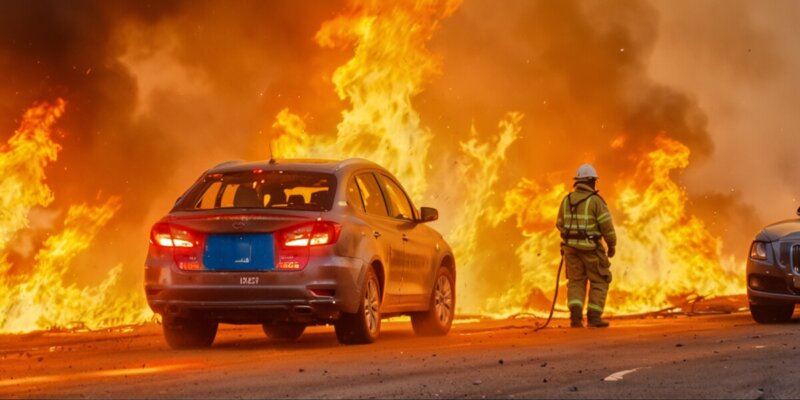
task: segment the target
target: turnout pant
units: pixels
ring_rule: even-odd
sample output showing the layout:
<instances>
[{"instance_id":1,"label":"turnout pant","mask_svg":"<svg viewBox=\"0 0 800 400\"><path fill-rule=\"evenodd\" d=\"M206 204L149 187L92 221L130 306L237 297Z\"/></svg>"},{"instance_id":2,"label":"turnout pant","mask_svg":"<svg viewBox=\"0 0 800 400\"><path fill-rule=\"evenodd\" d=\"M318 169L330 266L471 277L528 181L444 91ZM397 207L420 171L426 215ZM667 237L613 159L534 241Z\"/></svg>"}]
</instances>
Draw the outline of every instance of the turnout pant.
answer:
<instances>
[{"instance_id":1,"label":"turnout pant","mask_svg":"<svg viewBox=\"0 0 800 400\"><path fill-rule=\"evenodd\" d=\"M588 280L589 286L589 292L587 309L603 313L609 286L612 279L609 260L602 246L598 246L597 250L580 250L564 246L564 258L568 282L567 287L568 307L579 307L583 309Z\"/></svg>"}]
</instances>

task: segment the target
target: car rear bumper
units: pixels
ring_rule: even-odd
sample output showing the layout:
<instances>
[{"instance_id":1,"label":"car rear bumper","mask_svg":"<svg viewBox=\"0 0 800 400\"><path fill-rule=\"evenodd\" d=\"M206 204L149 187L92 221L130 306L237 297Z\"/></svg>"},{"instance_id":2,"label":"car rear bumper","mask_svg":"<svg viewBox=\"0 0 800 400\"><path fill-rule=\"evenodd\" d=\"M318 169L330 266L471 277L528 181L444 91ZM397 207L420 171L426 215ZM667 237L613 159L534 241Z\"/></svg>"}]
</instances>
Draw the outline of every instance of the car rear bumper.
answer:
<instances>
[{"instance_id":1,"label":"car rear bumper","mask_svg":"<svg viewBox=\"0 0 800 400\"><path fill-rule=\"evenodd\" d=\"M800 304L800 276L795 275L786 268L774 265L766 264L758 262L752 260L748 260L747 267L747 292L749 301L754 304L767 304L790 303Z\"/></svg>"},{"instance_id":2,"label":"car rear bumper","mask_svg":"<svg viewBox=\"0 0 800 400\"><path fill-rule=\"evenodd\" d=\"M364 273L364 263L359 259L340 257L326 257L312 262L302 271L211 272L178 270L170 261L147 260L145 290L149 306L155 312L167 316L202 317L230 323L267 323L274 322L323 323L338 319L342 312L353 313L358 309Z\"/></svg>"}]
</instances>

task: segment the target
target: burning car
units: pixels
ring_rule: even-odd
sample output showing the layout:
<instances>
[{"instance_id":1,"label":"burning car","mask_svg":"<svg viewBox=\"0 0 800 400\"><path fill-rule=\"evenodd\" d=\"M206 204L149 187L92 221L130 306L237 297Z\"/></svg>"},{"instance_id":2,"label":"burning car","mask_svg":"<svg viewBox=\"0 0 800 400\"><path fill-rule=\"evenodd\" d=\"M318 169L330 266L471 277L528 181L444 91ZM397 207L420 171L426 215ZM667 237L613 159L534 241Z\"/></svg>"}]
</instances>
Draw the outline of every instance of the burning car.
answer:
<instances>
[{"instance_id":1,"label":"burning car","mask_svg":"<svg viewBox=\"0 0 800 400\"><path fill-rule=\"evenodd\" d=\"M343 161L303 160L222 163L208 170L177 201L172 210L151 228L149 250L145 265L145 291L150 308L162 316L165 339L172 348L207 347L213 343L219 323L262 324L267 337L291 341L301 336L308 325L333 323L338 341L345 344L370 343L379 337L381 318L408 314L417 335L443 335L449 332L454 315L456 270L452 251L440 234L424 223L438 219L438 210L426 207L416 209L397 179L380 166L365 160L352 159Z\"/></svg>"},{"instance_id":2,"label":"burning car","mask_svg":"<svg viewBox=\"0 0 800 400\"><path fill-rule=\"evenodd\" d=\"M800 219L793 219L776 223L765 227L756 237L751 246L747 266L747 290L751 314L754 320L760 323L773 323L786 322L791 319L796 304L800 303ZM796 212L800 217L800 208Z\"/></svg>"}]
</instances>

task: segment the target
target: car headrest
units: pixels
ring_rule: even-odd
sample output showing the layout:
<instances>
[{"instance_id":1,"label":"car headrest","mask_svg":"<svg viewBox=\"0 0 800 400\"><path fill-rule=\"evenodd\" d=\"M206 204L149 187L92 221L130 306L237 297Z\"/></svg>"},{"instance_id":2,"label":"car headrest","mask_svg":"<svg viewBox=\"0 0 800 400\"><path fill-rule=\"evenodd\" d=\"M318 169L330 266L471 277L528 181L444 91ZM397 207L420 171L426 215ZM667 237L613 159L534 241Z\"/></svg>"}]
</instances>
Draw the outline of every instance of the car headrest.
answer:
<instances>
[{"instance_id":1,"label":"car headrest","mask_svg":"<svg viewBox=\"0 0 800 400\"><path fill-rule=\"evenodd\" d=\"M280 190L276 190L268 192L269 198L268 202L267 207L272 207L279 204L284 206L287 202L286 195L282 189L278 189Z\"/></svg>"},{"instance_id":2,"label":"car headrest","mask_svg":"<svg viewBox=\"0 0 800 400\"><path fill-rule=\"evenodd\" d=\"M289 196L288 200L287 202L289 206L306 204L303 196L301 195L296 195L298 194Z\"/></svg>"},{"instance_id":3,"label":"car headrest","mask_svg":"<svg viewBox=\"0 0 800 400\"><path fill-rule=\"evenodd\" d=\"M240 185L235 194L233 204L234 207L253 208L259 208L264 207L255 189L249 186Z\"/></svg>"}]
</instances>

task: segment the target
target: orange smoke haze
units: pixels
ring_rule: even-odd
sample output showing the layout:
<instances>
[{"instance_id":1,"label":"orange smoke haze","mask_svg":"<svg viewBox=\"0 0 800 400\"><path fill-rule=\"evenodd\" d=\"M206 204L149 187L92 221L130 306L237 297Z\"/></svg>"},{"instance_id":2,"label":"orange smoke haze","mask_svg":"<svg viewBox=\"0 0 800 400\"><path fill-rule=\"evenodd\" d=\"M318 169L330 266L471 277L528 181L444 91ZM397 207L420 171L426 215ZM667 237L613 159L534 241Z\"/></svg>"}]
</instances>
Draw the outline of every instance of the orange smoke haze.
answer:
<instances>
[{"instance_id":1,"label":"orange smoke haze","mask_svg":"<svg viewBox=\"0 0 800 400\"><path fill-rule=\"evenodd\" d=\"M278 157L310 156L332 158L367 157L395 172L419 205L439 207L441 218L435 225L455 248L459 272L459 312L498 315L546 310L553 289L559 242L554 226L556 210L578 164L592 161L601 173L599 187L610 206L620 233L620 248L612 266L615 276L608 304L611 313L634 313L665 307L691 295L718 295L742 292L743 259L750 239L763 222L791 214L800 173L783 169L788 156L782 153L757 168L762 175L780 171L782 177L764 182L747 171L759 156L730 145L728 135L748 137L749 132L712 130L729 116L730 108L708 114L706 104L715 106L714 86L686 78L677 57L692 58L694 49L679 46L675 25L694 10L682 3L542 1L416 1L389 2L281 1L49 2L0 4L0 72L9 79L0 91L0 163L4 177L0 198L5 210L0 228L0 308L10 315L0 320L0 333L82 325L90 328L143 321L150 317L142 296L142 267L149 228L204 169L227 159L266 159L270 142ZM758 80L744 73L741 79L757 86L787 62L774 54L783 41L762 33L764 28L734 11L752 6L738 2L726 7L725 21L737 20L735 27L688 18L709 31L692 39L727 61L724 47L739 38L768 58L759 60ZM745 183L730 191L735 182L752 183L762 189L795 183L775 201L747 193ZM798 143L792 134L775 131L773 141ZM723 170L717 161L733 159L741 164ZM717 67L713 58L699 58L709 72ZM738 54L740 69L753 61L744 54ZM53 303L66 314L46 312ZM20 139L32 144L21 154ZM677 52L665 56L664 45Z\"/></svg>"}]
</instances>

